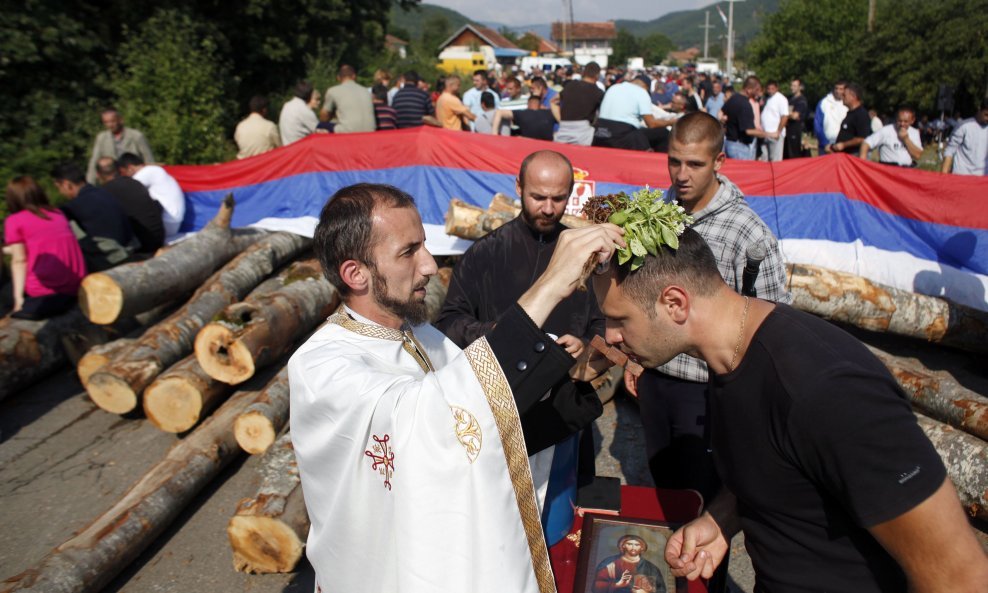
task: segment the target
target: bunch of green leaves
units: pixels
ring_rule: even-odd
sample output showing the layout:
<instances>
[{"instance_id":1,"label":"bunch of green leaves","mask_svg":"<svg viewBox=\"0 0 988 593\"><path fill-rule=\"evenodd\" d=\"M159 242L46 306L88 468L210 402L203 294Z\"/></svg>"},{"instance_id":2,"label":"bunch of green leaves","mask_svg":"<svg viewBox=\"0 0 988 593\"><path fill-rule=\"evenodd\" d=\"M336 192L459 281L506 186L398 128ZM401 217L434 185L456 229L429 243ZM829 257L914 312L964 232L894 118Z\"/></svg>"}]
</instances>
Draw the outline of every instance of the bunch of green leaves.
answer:
<instances>
[{"instance_id":1,"label":"bunch of green leaves","mask_svg":"<svg viewBox=\"0 0 988 593\"><path fill-rule=\"evenodd\" d=\"M630 262L632 272L643 265L646 254L657 255L659 248L664 245L678 250L680 236L692 219L676 201L668 202L662 200L662 192L645 187L628 195L622 192L609 200L613 213L608 217L608 221L624 229L625 233L624 238L627 246L617 251L618 264L623 265Z\"/></svg>"}]
</instances>

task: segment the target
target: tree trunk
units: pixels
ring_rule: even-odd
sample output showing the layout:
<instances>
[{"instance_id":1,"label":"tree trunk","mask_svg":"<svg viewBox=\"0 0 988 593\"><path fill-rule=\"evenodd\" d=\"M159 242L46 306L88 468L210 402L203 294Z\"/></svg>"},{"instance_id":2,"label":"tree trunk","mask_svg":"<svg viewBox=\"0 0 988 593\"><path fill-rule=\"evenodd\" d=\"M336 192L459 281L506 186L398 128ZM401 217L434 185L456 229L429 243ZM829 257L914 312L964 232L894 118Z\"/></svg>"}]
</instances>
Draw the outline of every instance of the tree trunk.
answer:
<instances>
[{"instance_id":1,"label":"tree trunk","mask_svg":"<svg viewBox=\"0 0 988 593\"><path fill-rule=\"evenodd\" d=\"M182 308L146 332L141 338L124 350L110 363L92 375L87 386L88 394L98 406L110 412L121 414L132 411L139 406L141 393L162 371L186 356L192 351L193 340L200 329L225 307L241 298L275 269L295 256L310 244L310 240L290 233L278 232L266 236L214 274Z\"/></svg>"},{"instance_id":2,"label":"tree trunk","mask_svg":"<svg viewBox=\"0 0 988 593\"><path fill-rule=\"evenodd\" d=\"M340 296L324 277L317 261L309 260L294 264L278 277L283 284L278 290L250 296L243 301L226 307L214 321L205 326L195 339L196 356L203 370L211 377L232 385L240 384L253 376L257 369L273 362L288 352L297 338L312 330L338 306Z\"/></svg>"},{"instance_id":3,"label":"tree trunk","mask_svg":"<svg viewBox=\"0 0 988 593\"><path fill-rule=\"evenodd\" d=\"M988 520L988 443L917 413L919 424L933 444L947 468L948 475L958 491L959 498L969 514L983 520Z\"/></svg>"},{"instance_id":4,"label":"tree trunk","mask_svg":"<svg viewBox=\"0 0 988 593\"><path fill-rule=\"evenodd\" d=\"M144 261L121 265L106 271L87 275L83 280L79 293L80 308L91 321L98 324L112 324L116 319L149 310L159 305L182 298L197 288L217 269L237 254L238 241L257 239L257 234L242 235L237 242L231 240L230 220L233 212L233 198L231 193L224 201L218 213L204 229L191 237L172 246L160 255Z\"/></svg>"},{"instance_id":5,"label":"tree trunk","mask_svg":"<svg viewBox=\"0 0 988 593\"><path fill-rule=\"evenodd\" d=\"M260 393L256 401L245 409L234 423L234 435L241 448L253 455L264 453L274 442L277 435L288 421L290 399L287 366L274 376Z\"/></svg>"},{"instance_id":6,"label":"tree trunk","mask_svg":"<svg viewBox=\"0 0 988 593\"><path fill-rule=\"evenodd\" d=\"M938 421L948 424L988 442L988 398L965 388L952 379L939 376L921 365L889 354L871 345L867 346L887 367L910 399L911 403L925 414Z\"/></svg>"},{"instance_id":7,"label":"tree trunk","mask_svg":"<svg viewBox=\"0 0 988 593\"><path fill-rule=\"evenodd\" d=\"M26 320L7 317L0 320L0 400L46 378L92 347L116 339L137 327L140 323L132 318L123 319L111 326L98 326L91 323L77 307L68 312L45 320Z\"/></svg>"},{"instance_id":8,"label":"tree trunk","mask_svg":"<svg viewBox=\"0 0 988 593\"><path fill-rule=\"evenodd\" d=\"M923 339L975 353L988 353L988 313L952 303L944 299L917 294L878 284L857 276L804 264L789 264L790 285L795 307L831 320L853 324L864 329Z\"/></svg>"},{"instance_id":9,"label":"tree trunk","mask_svg":"<svg viewBox=\"0 0 988 593\"><path fill-rule=\"evenodd\" d=\"M262 481L255 497L241 500L234 515L228 525L227 532L233 551L233 558L235 570L252 573L285 573L293 570L301 557L306 536L310 525L306 510L290 433L282 435L266 454L259 469Z\"/></svg>"},{"instance_id":10,"label":"tree trunk","mask_svg":"<svg viewBox=\"0 0 988 593\"><path fill-rule=\"evenodd\" d=\"M232 390L231 386L211 378L204 372L193 354L189 354L186 358L169 368L150 384L144 393L143 402L144 413L149 421L163 431L177 433L189 430L223 401Z\"/></svg>"},{"instance_id":11,"label":"tree trunk","mask_svg":"<svg viewBox=\"0 0 988 593\"><path fill-rule=\"evenodd\" d=\"M521 209L513 200L502 194L498 193L494 197L487 210L472 205L458 199L451 199L445 221L445 230L447 234L470 240L476 240L520 215ZM591 224L588 220L570 215L564 215L561 220L562 224L570 228L579 228Z\"/></svg>"},{"instance_id":12,"label":"tree trunk","mask_svg":"<svg viewBox=\"0 0 988 593\"><path fill-rule=\"evenodd\" d=\"M242 391L235 395L199 427L172 447L163 460L141 477L120 500L77 535L52 550L40 563L0 585L2 593L24 592L53 593L86 593L99 591L156 539L208 483L240 452L234 441L231 428L235 418L259 396L256 392Z\"/></svg>"},{"instance_id":13,"label":"tree trunk","mask_svg":"<svg viewBox=\"0 0 988 593\"><path fill-rule=\"evenodd\" d=\"M119 339L100 345L95 346L82 356L77 364L77 373L81 383L85 389L91 375L107 364L126 347L133 343L136 340L132 338L119 338Z\"/></svg>"}]
</instances>

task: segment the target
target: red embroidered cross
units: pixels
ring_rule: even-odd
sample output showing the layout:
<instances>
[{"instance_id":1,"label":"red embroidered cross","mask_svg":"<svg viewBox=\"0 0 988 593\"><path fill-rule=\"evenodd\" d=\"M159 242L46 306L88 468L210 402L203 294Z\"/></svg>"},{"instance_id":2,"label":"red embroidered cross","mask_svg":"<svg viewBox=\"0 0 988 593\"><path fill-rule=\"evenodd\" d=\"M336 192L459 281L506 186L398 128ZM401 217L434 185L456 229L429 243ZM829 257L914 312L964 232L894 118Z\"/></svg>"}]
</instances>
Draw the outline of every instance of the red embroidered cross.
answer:
<instances>
[{"instance_id":1,"label":"red embroidered cross","mask_svg":"<svg viewBox=\"0 0 988 593\"><path fill-rule=\"evenodd\" d=\"M372 435L373 440L378 444L373 445L371 449L365 451L365 455L373 459L372 470L378 470L380 474L385 477L384 485L391 491L391 486L390 479L394 471L394 455L393 451L388 444L390 436L386 434L382 438Z\"/></svg>"}]
</instances>

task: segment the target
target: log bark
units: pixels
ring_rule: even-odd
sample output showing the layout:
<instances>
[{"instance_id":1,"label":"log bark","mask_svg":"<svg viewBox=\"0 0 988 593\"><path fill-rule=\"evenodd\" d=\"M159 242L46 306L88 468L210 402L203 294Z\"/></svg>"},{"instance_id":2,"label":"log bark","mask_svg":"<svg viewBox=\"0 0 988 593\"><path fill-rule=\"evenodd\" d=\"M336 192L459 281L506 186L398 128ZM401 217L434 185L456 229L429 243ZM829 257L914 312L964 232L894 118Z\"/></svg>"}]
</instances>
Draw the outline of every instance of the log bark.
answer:
<instances>
[{"instance_id":1,"label":"log bark","mask_svg":"<svg viewBox=\"0 0 988 593\"><path fill-rule=\"evenodd\" d=\"M275 441L277 435L288 421L290 399L287 366L274 376L261 392L255 402L248 406L236 420L234 426L234 435L237 442L243 450L253 455L264 453Z\"/></svg>"},{"instance_id":2,"label":"log bark","mask_svg":"<svg viewBox=\"0 0 988 593\"><path fill-rule=\"evenodd\" d=\"M205 283L182 308L149 330L138 340L123 351L110 363L92 375L87 386L88 394L98 406L110 412L121 414L131 412L140 405L140 397L146 387L165 369L179 361L191 352L195 336L201 328L225 307L239 300L275 269L298 254L309 245L310 240L290 233L279 232L268 235L226 265Z\"/></svg>"},{"instance_id":3,"label":"log bark","mask_svg":"<svg viewBox=\"0 0 988 593\"><path fill-rule=\"evenodd\" d=\"M143 398L143 406L146 417L150 422L163 431L174 433L184 432L192 428L226 398L232 390L231 386L214 379L204 372L193 354L191 354L171 367L155 379L145 391Z\"/></svg>"},{"instance_id":4,"label":"log bark","mask_svg":"<svg viewBox=\"0 0 988 593\"><path fill-rule=\"evenodd\" d=\"M77 374L82 385L86 387L89 377L98 370L110 362L116 354L120 353L126 347L134 342L135 338L119 338L119 339L100 345L95 346L88 351L82 356L77 364Z\"/></svg>"},{"instance_id":5,"label":"log bark","mask_svg":"<svg viewBox=\"0 0 988 593\"><path fill-rule=\"evenodd\" d=\"M864 329L922 339L975 353L988 353L988 313L953 303L941 298L917 294L875 283L861 277L804 264L789 264L790 285L795 307L831 320L853 324Z\"/></svg>"},{"instance_id":6,"label":"log bark","mask_svg":"<svg viewBox=\"0 0 988 593\"><path fill-rule=\"evenodd\" d=\"M253 376L257 369L272 363L288 352L297 338L312 330L338 306L339 295L324 277L317 260L297 262L277 278L283 283L279 289L258 295L251 294L242 302L228 306L210 323L201 330L195 340L196 357L205 372L213 378L232 385L240 384Z\"/></svg>"},{"instance_id":7,"label":"log bark","mask_svg":"<svg viewBox=\"0 0 988 593\"><path fill-rule=\"evenodd\" d=\"M521 212L520 206L503 194L497 193L494 197L489 208L485 210L455 198L450 201L445 220L445 230L447 234L470 240L476 240L513 219ZM591 224L588 220L575 216L563 215L561 223L570 228L579 228Z\"/></svg>"},{"instance_id":8,"label":"log bark","mask_svg":"<svg viewBox=\"0 0 988 593\"><path fill-rule=\"evenodd\" d=\"M255 496L241 500L234 515L228 525L227 532L233 551L233 561L235 570L252 573L283 573L293 571L301 557L306 536L310 525L306 510L290 433L280 437L265 455L259 470L262 482Z\"/></svg>"},{"instance_id":9,"label":"log bark","mask_svg":"<svg viewBox=\"0 0 988 593\"><path fill-rule=\"evenodd\" d=\"M7 317L0 320L0 400L46 378L59 369L76 360L86 351L96 345L103 344L121 337L139 326L139 321L133 318L122 319L111 326L101 326L92 324L77 307L66 313L44 320L26 320Z\"/></svg>"},{"instance_id":10,"label":"log bark","mask_svg":"<svg viewBox=\"0 0 988 593\"><path fill-rule=\"evenodd\" d=\"M947 468L947 473L958 492L959 497L969 515L984 520L988 520L988 443L944 424L931 419L921 414L917 414L918 423L933 444Z\"/></svg>"},{"instance_id":11,"label":"log bark","mask_svg":"<svg viewBox=\"0 0 988 593\"><path fill-rule=\"evenodd\" d=\"M120 318L150 310L159 305L185 297L199 286L214 272L238 253L243 241L255 240L261 235L254 233L242 234L235 243L229 226L233 211L233 198L231 193L224 201L218 213L202 231L170 247L159 255L148 260L121 265L106 271L87 275L83 280L79 293L80 308L91 321L98 324L109 324Z\"/></svg>"},{"instance_id":12,"label":"log bark","mask_svg":"<svg viewBox=\"0 0 988 593\"><path fill-rule=\"evenodd\" d=\"M988 442L988 398L964 387L950 378L940 376L919 364L894 356L868 344L869 349L885 364L910 399L911 403L929 417L952 426Z\"/></svg>"},{"instance_id":13,"label":"log bark","mask_svg":"<svg viewBox=\"0 0 988 593\"><path fill-rule=\"evenodd\" d=\"M231 427L235 418L258 397L257 392L241 391L234 395L199 427L172 447L163 459L136 482L121 499L77 535L55 548L35 566L1 583L0 592L75 593L94 593L100 590L157 538L195 497L240 451L233 438Z\"/></svg>"}]
</instances>

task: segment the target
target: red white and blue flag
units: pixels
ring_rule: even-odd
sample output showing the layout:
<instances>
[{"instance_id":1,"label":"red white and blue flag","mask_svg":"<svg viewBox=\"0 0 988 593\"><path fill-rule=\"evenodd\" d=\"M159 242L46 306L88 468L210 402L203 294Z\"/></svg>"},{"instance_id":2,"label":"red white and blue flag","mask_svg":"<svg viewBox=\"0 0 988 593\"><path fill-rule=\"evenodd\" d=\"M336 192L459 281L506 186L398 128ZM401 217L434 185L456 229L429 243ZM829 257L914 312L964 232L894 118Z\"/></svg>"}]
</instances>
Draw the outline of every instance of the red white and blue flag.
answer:
<instances>
[{"instance_id":1,"label":"red white and blue flag","mask_svg":"<svg viewBox=\"0 0 988 593\"><path fill-rule=\"evenodd\" d=\"M414 195L428 232L430 248L439 253L459 253L470 243L446 237L440 229L451 197L485 208L497 191L513 197L518 166L525 156L537 150L554 149L569 156L577 172L572 209L578 209L580 200L590 195L634 190L642 186L669 187L666 155L566 145L526 139L473 134L423 128L349 135L315 135L285 147L248 159L215 165L166 167L186 192L187 210L183 231L199 230L210 220L229 191L237 201L232 225L291 230L311 236L322 205L337 189L358 182L389 183ZM750 204L779 238L782 254L787 262L814 264L863 276L876 282L919 293L940 296L987 311L988 284L988 178L950 175L884 166L843 154L773 163L727 161L721 171L744 191Z\"/></svg>"}]
</instances>

